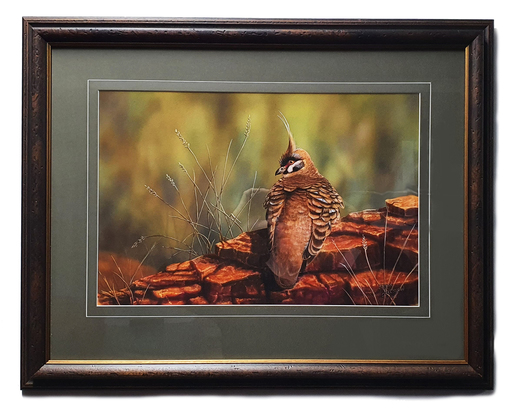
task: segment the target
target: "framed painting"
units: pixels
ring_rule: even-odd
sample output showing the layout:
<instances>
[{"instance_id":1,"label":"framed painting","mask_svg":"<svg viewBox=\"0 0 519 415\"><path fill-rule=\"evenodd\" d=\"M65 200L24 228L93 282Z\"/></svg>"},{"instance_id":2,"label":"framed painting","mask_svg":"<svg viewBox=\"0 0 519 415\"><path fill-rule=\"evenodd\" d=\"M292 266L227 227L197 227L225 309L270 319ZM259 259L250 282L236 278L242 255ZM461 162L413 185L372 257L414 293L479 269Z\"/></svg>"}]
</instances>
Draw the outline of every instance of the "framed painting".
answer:
<instances>
[{"instance_id":1,"label":"framed painting","mask_svg":"<svg viewBox=\"0 0 519 415\"><path fill-rule=\"evenodd\" d=\"M145 388L206 387L492 388L493 168L493 21L193 20L25 18L24 23L22 295L22 388L140 387Z\"/></svg>"}]
</instances>

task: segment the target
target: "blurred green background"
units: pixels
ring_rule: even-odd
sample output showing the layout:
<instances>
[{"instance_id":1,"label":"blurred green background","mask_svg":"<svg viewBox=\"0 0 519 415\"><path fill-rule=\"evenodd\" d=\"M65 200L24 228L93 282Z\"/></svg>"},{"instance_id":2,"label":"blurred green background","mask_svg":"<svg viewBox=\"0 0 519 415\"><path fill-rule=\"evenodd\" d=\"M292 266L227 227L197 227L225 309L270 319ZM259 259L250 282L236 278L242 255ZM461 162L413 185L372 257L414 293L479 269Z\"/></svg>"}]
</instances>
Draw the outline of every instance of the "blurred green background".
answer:
<instances>
[{"instance_id":1,"label":"blurred green background","mask_svg":"<svg viewBox=\"0 0 519 415\"><path fill-rule=\"evenodd\" d=\"M101 91L99 102L100 119L99 132L99 250L140 260L149 254L145 262L157 270L169 263L181 261L207 250L222 237L230 238L245 230L264 226L263 200L266 192L279 177L274 175L280 157L287 147L288 141L286 129L278 117L281 111L288 121L297 145L309 152L318 170L332 183L344 200L343 216L352 211L384 206L385 199L408 193L417 194L418 180L419 106L417 94L270 94ZM189 143L189 150L178 135Z\"/></svg>"}]
</instances>

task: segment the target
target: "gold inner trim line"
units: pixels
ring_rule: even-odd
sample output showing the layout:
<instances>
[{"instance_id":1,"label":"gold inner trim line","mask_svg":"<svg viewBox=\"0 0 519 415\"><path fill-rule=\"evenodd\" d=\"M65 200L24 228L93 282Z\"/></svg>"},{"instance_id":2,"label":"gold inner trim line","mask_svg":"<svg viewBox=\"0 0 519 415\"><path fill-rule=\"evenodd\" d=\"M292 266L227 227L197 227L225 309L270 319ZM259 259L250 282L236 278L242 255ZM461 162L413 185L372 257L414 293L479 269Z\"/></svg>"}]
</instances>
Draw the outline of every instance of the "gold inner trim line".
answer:
<instances>
[{"instance_id":1,"label":"gold inner trim line","mask_svg":"<svg viewBox=\"0 0 519 415\"><path fill-rule=\"evenodd\" d=\"M241 360L233 359L197 360L191 360L187 359L185 360L49 360L46 364L53 365L170 365L193 364L277 364L281 365L294 364L385 364L389 365L398 364L404 365L408 364L419 365L464 365L468 362L464 360L369 360L347 359L245 359Z\"/></svg>"}]
</instances>

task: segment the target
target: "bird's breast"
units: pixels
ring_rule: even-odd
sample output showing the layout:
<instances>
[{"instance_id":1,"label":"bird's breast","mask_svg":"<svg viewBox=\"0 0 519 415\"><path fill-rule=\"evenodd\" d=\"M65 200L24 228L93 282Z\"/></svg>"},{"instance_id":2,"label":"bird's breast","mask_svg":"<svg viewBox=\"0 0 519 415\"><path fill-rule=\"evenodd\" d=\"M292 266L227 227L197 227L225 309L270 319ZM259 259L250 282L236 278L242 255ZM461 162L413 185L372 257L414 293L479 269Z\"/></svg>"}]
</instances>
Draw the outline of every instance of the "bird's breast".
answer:
<instances>
[{"instance_id":1,"label":"bird's breast","mask_svg":"<svg viewBox=\"0 0 519 415\"><path fill-rule=\"evenodd\" d=\"M297 276L302 265L303 261L303 255L311 235L312 221L310 217L306 198L298 192L287 195L283 209L276 223L269 265L280 276L284 274Z\"/></svg>"}]
</instances>

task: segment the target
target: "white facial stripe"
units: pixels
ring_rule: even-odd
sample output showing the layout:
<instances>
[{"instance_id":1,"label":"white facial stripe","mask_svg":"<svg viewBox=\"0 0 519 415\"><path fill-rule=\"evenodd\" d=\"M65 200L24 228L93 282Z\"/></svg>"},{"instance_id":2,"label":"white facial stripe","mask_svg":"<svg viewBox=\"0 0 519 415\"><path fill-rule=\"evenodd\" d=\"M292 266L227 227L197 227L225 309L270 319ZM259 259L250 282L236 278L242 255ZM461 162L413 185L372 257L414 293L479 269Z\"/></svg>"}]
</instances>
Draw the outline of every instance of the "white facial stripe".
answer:
<instances>
[{"instance_id":1,"label":"white facial stripe","mask_svg":"<svg viewBox=\"0 0 519 415\"><path fill-rule=\"evenodd\" d=\"M303 162L302 160L298 160L298 161L290 165L287 170L289 172L287 173L292 173L294 170L295 167L296 171L303 167Z\"/></svg>"}]
</instances>

